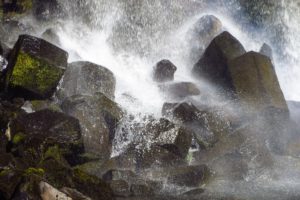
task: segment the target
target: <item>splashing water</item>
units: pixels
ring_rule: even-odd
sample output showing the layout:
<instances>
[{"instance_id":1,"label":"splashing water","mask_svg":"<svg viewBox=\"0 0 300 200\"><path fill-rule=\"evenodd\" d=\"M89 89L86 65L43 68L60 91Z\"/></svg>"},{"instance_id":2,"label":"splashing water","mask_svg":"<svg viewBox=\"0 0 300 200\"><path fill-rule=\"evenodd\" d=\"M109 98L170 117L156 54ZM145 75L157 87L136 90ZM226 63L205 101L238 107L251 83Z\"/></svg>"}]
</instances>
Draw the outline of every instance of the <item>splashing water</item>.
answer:
<instances>
[{"instance_id":1,"label":"splashing water","mask_svg":"<svg viewBox=\"0 0 300 200\"><path fill-rule=\"evenodd\" d=\"M213 14L221 20L224 30L228 30L233 35L242 43L247 51L252 50L258 51L264 42L269 43L273 49L274 57L274 63L281 86L285 95L286 99L300 101L300 92L298 84L300 77L300 57L299 53L300 45L300 0L281 0L277 2L280 9L271 19L263 22L263 28L259 28L252 25L244 18L235 17L244 14L240 4L243 0L214 1L204 0L145 0L141 1L133 0L94 0L78 1L59 0L66 11L70 13L70 17L54 25L59 35L61 47L70 53L69 62L80 60L90 61L105 66L113 72L117 80L116 95L115 101L135 117L132 123L142 123L146 115L152 115L156 118L160 117L163 103L167 100L152 79L153 66L162 59L169 59L179 68L175 74L175 80L195 82L199 87L203 96L212 91L205 91L206 87L191 75L191 70L193 66L189 59L190 45L186 39L186 34L196 21L204 15ZM294 170L284 172L278 182L270 183L268 177L260 177L250 184L245 182L238 184L219 181L214 183L209 190L227 193L239 194L245 196L256 194L258 199L265 196L266 190L269 194L269 187L279 188L294 193L299 184L300 176L296 169L300 166L298 161L281 161L288 158L276 158L278 162L288 162ZM117 139L113 155L118 155L128 145L130 141L134 140L136 133L130 133L124 138L121 131L115 134ZM274 194L269 195L266 199L278 199L283 198ZM282 173L283 168L278 168L278 174ZM296 177L292 180L283 179L287 177ZM125 124L129 130L130 125L126 120ZM215 101L209 101L215 104L223 102ZM249 185L252 186L249 193ZM201 97L197 97L200 102Z\"/></svg>"}]
</instances>

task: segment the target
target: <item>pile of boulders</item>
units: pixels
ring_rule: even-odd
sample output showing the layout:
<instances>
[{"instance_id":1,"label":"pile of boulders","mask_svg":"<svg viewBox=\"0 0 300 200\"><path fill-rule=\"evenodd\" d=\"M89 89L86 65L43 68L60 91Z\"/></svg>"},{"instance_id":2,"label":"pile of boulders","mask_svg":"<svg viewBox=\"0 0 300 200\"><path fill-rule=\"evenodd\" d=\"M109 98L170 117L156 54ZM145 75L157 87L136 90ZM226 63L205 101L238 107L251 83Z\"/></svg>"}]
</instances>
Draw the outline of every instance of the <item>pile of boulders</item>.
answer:
<instances>
[{"instance_id":1,"label":"pile of boulders","mask_svg":"<svg viewBox=\"0 0 300 200\"><path fill-rule=\"evenodd\" d=\"M213 16L201 17L195 29L204 40L213 40L206 43L199 61L194 65L193 72L196 79L203 80L213 85L219 93L234 103L236 113L228 113L223 106L200 106L193 101L202 95L197 83L173 81L177 68L170 60L162 60L155 65L153 77L161 91L171 103L166 102L162 109L162 117L158 119L149 116L138 122L114 101L116 80L113 73L105 67L86 61L68 63L68 53L45 40L28 35L20 35L12 50L1 44L0 53L8 62L0 75L0 199L105 199L134 197L139 198L162 195L165 183L189 189L191 194L206 192L200 187L210 182L212 176L225 177L234 180L240 180L250 176L255 176L265 168L273 165L271 152L284 152L278 139L280 135L286 133L286 127L291 124L289 120L289 111L278 81L274 67L269 57L270 49L264 46L261 53L247 52L239 41L227 31L223 32L216 36L221 28L218 20ZM111 158L112 150L117 131L121 131L125 136L132 132L136 137L132 139L126 150ZM205 32L204 24L209 24L209 32ZM189 193L185 193L185 199Z\"/></svg>"}]
</instances>

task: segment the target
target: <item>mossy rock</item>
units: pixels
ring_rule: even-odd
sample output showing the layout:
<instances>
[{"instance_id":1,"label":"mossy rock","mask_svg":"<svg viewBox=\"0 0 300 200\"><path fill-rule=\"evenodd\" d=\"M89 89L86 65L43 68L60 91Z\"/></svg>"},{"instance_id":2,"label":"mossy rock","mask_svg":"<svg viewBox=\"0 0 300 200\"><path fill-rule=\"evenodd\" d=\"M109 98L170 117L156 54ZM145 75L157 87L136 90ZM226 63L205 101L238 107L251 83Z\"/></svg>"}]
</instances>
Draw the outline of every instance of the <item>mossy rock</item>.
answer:
<instances>
[{"instance_id":1,"label":"mossy rock","mask_svg":"<svg viewBox=\"0 0 300 200\"><path fill-rule=\"evenodd\" d=\"M83 153L83 144L81 136L81 132L78 120L65 114L48 110L43 110L34 113L26 114L20 116L11 122L10 127L11 141L13 145L11 150L15 155L26 158L28 162L36 163L44 157L50 156L57 158L60 154L69 161L70 165L76 163L76 159L79 154Z\"/></svg>"},{"instance_id":2,"label":"mossy rock","mask_svg":"<svg viewBox=\"0 0 300 200\"><path fill-rule=\"evenodd\" d=\"M73 172L73 182L76 189L86 195L95 200L110 200L114 199L111 188L105 182L98 178L94 176L88 174L78 169L74 169Z\"/></svg>"},{"instance_id":3,"label":"mossy rock","mask_svg":"<svg viewBox=\"0 0 300 200\"><path fill-rule=\"evenodd\" d=\"M38 111L42 110L47 109L58 112L62 112L60 106L54 102L53 101L45 100L32 100L34 101L30 101L31 105L33 111Z\"/></svg>"},{"instance_id":4,"label":"mossy rock","mask_svg":"<svg viewBox=\"0 0 300 200\"><path fill-rule=\"evenodd\" d=\"M50 98L53 94L66 68L67 64L68 54L61 49L51 44L44 40L28 35L21 35L19 38L12 51L6 73L6 89L13 91L17 96L21 96L30 99L39 99Z\"/></svg>"}]
</instances>

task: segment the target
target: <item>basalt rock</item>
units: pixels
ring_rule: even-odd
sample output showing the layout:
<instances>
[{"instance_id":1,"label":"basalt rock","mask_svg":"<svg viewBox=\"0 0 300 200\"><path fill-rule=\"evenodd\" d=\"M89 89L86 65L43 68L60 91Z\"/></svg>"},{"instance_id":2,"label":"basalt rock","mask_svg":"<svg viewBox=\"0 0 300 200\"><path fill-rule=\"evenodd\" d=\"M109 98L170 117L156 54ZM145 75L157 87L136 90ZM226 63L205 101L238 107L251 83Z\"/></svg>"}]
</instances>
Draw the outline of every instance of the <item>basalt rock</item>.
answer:
<instances>
[{"instance_id":1,"label":"basalt rock","mask_svg":"<svg viewBox=\"0 0 300 200\"><path fill-rule=\"evenodd\" d=\"M93 96L88 96L78 95L72 96L64 100L61 107L64 112L70 115L79 119L83 135L84 144L86 152L100 157L98 158L108 159L110 155L112 148L112 142L115 136L115 132L118 124L121 119L123 114L122 111L116 103L111 100L101 93L98 93Z\"/></svg>"},{"instance_id":2,"label":"basalt rock","mask_svg":"<svg viewBox=\"0 0 300 200\"><path fill-rule=\"evenodd\" d=\"M263 55L264 55L268 57L272 60L273 58L273 53L272 49L268 44L264 43L261 48L259 52Z\"/></svg>"},{"instance_id":3,"label":"basalt rock","mask_svg":"<svg viewBox=\"0 0 300 200\"><path fill-rule=\"evenodd\" d=\"M39 0L34 3L33 9L33 13L36 19L40 21L49 21L53 19L65 16L66 14L63 9L62 7L57 0Z\"/></svg>"},{"instance_id":4,"label":"basalt rock","mask_svg":"<svg viewBox=\"0 0 300 200\"><path fill-rule=\"evenodd\" d=\"M131 196L130 187L128 183L124 180L114 180L109 183L109 184L113 192L114 196L121 197L127 197Z\"/></svg>"},{"instance_id":5,"label":"basalt rock","mask_svg":"<svg viewBox=\"0 0 300 200\"><path fill-rule=\"evenodd\" d=\"M197 21L193 26L188 32L187 35L189 43L191 47L190 56L193 63L193 64L198 61L201 57L205 49L213 39L215 37L222 32L222 24L220 20L216 17L213 15L205 15L198 19Z\"/></svg>"},{"instance_id":6,"label":"basalt rock","mask_svg":"<svg viewBox=\"0 0 300 200\"><path fill-rule=\"evenodd\" d=\"M248 110L262 110L268 107L274 107L282 110L283 112L288 113L288 108L277 78L275 70L269 58L265 56L255 52L250 52L245 54L230 61L228 67L228 75L232 81L232 85L236 94L242 105L246 107Z\"/></svg>"},{"instance_id":7,"label":"basalt rock","mask_svg":"<svg viewBox=\"0 0 300 200\"><path fill-rule=\"evenodd\" d=\"M154 179L155 178L162 177L166 178L167 182L170 183L180 186L193 187L199 187L203 184L207 183L207 182L211 176L211 172L209 168L205 165L195 165L191 166L179 166L175 167L163 168L154 169L152 173Z\"/></svg>"},{"instance_id":8,"label":"basalt rock","mask_svg":"<svg viewBox=\"0 0 300 200\"><path fill-rule=\"evenodd\" d=\"M182 102L184 103L164 103L162 111L163 116L167 117L172 120L178 123L193 133L194 137L198 143L202 148L206 148L214 144L220 137L229 133L231 129L231 125L234 121L220 111L212 109L207 109L199 110L197 107L190 103Z\"/></svg>"},{"instance_id":9,"label":"basalt rock","mask_svg":"<svg viewBox=\"0 0 300 200\"><path fill-rule=\"evenodd\" d=\"M11 50L5 43L1 42L0 43L0 54L3 58L8 59L9 55L9 54Z\"/></svg>"},{"instance_id":10,"label":"basalt rock","mask_svg":"<svg viewBox=\"0 0 300 200\"><path fill-rule=\"evenodd\" d=\"M75 95L93 95L98 92L102 93L112 100L114 99L115 86L116 82L115 78L112 72L106 68L89 62L85 62L79 61L81 62L76 62L69 64L64 76L63 81L61 85L61 89L58 94L59 97L62 101L65 98Z\"/></svg>"},{"instance_id":11,"label":"basalt rock","mask_svg":"<svg viewBox=\"0 0 300 200\"><path fill-rule=\"evenodd\" d=\"M195 96L200 95L200 91L197 86L193 83L189 82L179 82L177 83L167 83L159 85L160 88L163 93L168 97L172 99L183 99L190 96Z\"/></svg>"},{"instance_id":12,"label":"basalt rock","mask_svg":"<svg viewBox=\"0 0 300 200\"><path fill-rule=\"evenodd\" d=\"M18 157L24 158L28 164L33 166L48 154L56 153L61 151L64 158L71 164L76 164L77 156L81 153L83 153L83 144L81 136L81 132L78 120L65 114L48 110L43 110L33 113L21 115L11 122L9 126L9 138L12 145L10 149L11 152Z\"/></svg>"},{"instance_id":13,"label":"basalt rock","mask_svg":"<svg viewBox=\"0 0 300 200\"><path fill-rule=\"evenodd\" d=\"M167 60L162 60L156 64L154 68L154 73L153 77L155 81L160 82L173 81L174 79L174 74L177 69L177 68L171 61Z\"/></svg>"},{"instance_id":14,"label":"basalt rock","mask_svg":"<svg viewBox=\"0 0 300 200\"><path fill-rule=\"evenodd\" d=\"M2 16L4 20L8 20L17 19L31 12L32 11L33 1L31 0L5 0L7 1L3 1L2 12L3 10L3 16Z\"/></svg>"},{"instance_id":15,"label":"basalt rock","mask_svg":"<svg viewBox=\"0 0 300 200\"><path fill-rule=\"evenodd\" d=\"M199 61L195 65L193 69L193 73L202 78L206 80L214 85L218 88L231 88L230 81L227 74L228 68L228 62L233 59L240 56L246 52L244 48L240 42L233 36L229 33L225 31L213 39L212 41L206 49L203 55Z\"/></svg>"},{"instance_id":16,"label":"basalt rock","mask_svg":"<svg viewBox=\"0 0 300 200\"><path fill-rule=\"evenodd\" d=\"M13 49L10 56L9 63L7 67L6 78L6 90L13 91L16 96L21 96L28 99L39 99L50 98L53 94L67 66L68 53L42 39L27 35L21 35L18 40Z\"/></svg>"},{"instance_id":17,"label":"basalt rock","mask_svg":"<svg viewBox=\"0 0 300 200\"><path fill-rule=\"evenodd\" d=\"M16 99L12 101L10 101L4 100L0 101L0 132L3 133L4 133L8 126L8 123L12 120L16 118L18 116L25 113L21 108L23 105L24 104L24 100L22 99Z\"/></svg>"},{"instance_id":18,"label":"basalt rock","mask_svg":"<svg viewBox=\"0 0 300 200\"><path fill-rule=\"evenodd\" d=\"M50 28L48 29L44 32L43 33L41 37L47 41L56 45L60 45L60 41L59 37L56 32L53 28Z\"/></svg>"}]
</instances>

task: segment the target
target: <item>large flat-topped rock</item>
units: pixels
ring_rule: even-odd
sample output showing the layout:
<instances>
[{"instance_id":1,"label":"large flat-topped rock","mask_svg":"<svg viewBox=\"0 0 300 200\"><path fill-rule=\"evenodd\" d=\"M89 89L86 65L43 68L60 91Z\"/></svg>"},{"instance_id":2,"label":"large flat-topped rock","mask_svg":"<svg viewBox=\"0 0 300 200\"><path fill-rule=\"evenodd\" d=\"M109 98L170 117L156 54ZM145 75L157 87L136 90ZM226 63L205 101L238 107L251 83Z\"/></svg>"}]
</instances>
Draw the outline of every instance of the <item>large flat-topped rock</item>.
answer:
<instances>
[{"instance_id":1,"label":"large flat-topped rock","mask_svg":"<svg viewBox=\"0 0 300 200\"><path fill-rule=\"evenodd\" d=\"M288 108L277 78L276 73L272 64L271 60L267 57L258 53L254 52L249 52L229 62L229 67L228 73L232 81L232 85L238 97L242 102L245 106L249 106L258 110L271 106L288 111Z\"/></svg>"}]
</instances>

